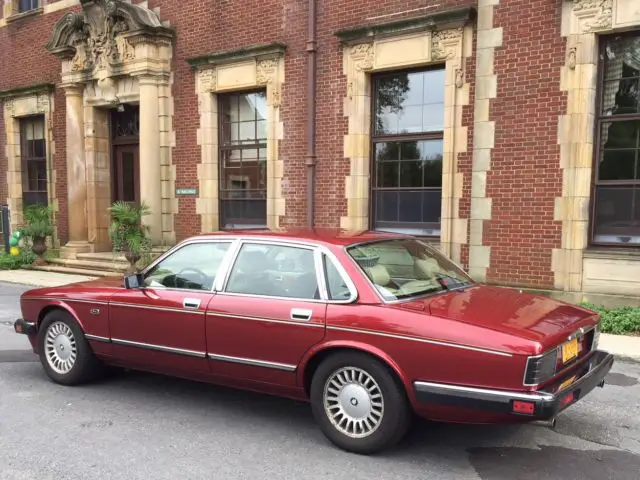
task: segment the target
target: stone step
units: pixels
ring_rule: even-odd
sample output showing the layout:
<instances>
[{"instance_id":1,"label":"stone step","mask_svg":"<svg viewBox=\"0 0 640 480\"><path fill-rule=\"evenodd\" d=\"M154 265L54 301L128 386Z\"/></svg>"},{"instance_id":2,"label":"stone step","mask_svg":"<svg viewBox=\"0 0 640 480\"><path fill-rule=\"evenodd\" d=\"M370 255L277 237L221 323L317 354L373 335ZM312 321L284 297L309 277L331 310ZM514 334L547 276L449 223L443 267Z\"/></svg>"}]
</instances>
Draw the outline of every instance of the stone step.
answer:
<instances>
[{"instance_id":1,"label":"stone step","mask_svg":"<svg viewBox=\"0 0 640 480\"><path fill-rule=\"evenodd\" d=\"M47 265L45 266L36 266L30 267L35 270L51 272L58 273L68 274L89 276L94 277L122 277L124 274L116 272L103 270L98 271L94 270L79 268L64 267L62 266Z\"/></svg>"},{"instance_id":2,"label":"stone step","mask_svg":"<svg viewBox=\"0 0 640 480\"><path fill-rule=\"evenodd\" d=\"M77 254L77 259L97 262L120 263L124 263L129 264L123 254L110 252L96 252L94 253L81 253ZM152 257L155 258L165 253L166 249L154 248L151 253Z\"/></svg>"},{"instance_id":3,"label":"stone step","mask_svg":"<svg viewBox=\"0 0 640 480\"><path fill-rule=\"evenodd\" d=\"M114 262L100 261L84 260L62 259L55 258L48 260L48 263L65 267L85 269L99 271L104 271L125 272L129 267L128 262L120 262L118 261Z\"/></svg>"}]
</instances>

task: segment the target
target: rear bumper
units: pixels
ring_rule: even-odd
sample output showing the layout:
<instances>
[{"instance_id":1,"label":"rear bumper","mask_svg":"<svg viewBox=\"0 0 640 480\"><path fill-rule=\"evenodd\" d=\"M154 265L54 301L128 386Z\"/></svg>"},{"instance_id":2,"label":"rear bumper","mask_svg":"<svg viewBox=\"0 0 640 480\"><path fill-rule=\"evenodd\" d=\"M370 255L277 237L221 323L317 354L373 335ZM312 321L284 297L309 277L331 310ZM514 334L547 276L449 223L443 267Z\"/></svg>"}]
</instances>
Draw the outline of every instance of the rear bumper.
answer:
<instances>
[{"instance_id":1,"label":"rear bumper","mask_svg":"<svg viewBox=\"0 0 640 480\"><path fill-rule=\"evenodd\" d=\"M14 323L14 329L16 333L20 333L28 336L37 335L37 329L35 323L29 322L23 319L17 319Z\"/></svg>"},{"instance_id":2,"label":"rear bumper","mask_svg":"<svg viewBox=\"0 0 640 480\"><path fill-rule=\"evenodd\" d=\"M614 356L604 351L596 351L583 365L554 382L543 390L534 392L526 392L504 391L416 381L413 385L415 395L418 402L428 405L434 405L463 408L487 413L511 415L520 417L524 420L547 420L552 419L562 411L578 401L598 386L603 387L605 378L613 366ZM525 414L514 412L514 402L525 402L533 405L533 412ZM563 384L574 377L573 382L563 388Z\"/></svg>"}]
</instances>

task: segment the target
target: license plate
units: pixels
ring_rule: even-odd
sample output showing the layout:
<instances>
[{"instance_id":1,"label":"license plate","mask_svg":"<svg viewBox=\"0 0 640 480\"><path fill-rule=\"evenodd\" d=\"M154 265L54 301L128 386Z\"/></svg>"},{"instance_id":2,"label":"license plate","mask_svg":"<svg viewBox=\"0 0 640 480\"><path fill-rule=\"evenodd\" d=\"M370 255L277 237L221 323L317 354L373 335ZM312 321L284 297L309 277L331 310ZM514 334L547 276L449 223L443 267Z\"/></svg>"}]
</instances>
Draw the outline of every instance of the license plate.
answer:
<instances>
[{"instance_id":1,"label":"license plate","mask_svg":"<svg viewBox=\"0 0 640 480\"><path fill-rule=\"evenodd\" d=\"M564 381L559 387L560 392L569 386L576 380L577 376L575 375Z\"/></svg>"},{"instance_id":2,"label":"license plate","mask_svg":"<svg viewBox=\"0 0 640 480\"><path fill-rule=\"evenodd\" d=\"M577 338L562 345L562 359L563 363L566 363L578 356L579 350L579 346Z\"/></svg>"}]
</instances>

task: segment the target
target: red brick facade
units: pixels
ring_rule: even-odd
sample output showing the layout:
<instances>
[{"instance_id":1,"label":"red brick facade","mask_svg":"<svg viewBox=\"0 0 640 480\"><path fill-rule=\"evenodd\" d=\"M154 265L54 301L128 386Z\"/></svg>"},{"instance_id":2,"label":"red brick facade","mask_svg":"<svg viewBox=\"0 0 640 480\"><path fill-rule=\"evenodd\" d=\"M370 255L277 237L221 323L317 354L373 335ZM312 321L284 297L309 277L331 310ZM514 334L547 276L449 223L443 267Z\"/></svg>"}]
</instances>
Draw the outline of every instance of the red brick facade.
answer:
<instances>
[{"instance_id":1,"label":"red brick facade","mask_svg":"<svg viewBox=\"0 0 640 480\"><path fill-rule=\"evenodd\" d=\"M475 127L478 27L501 30L501 43L493 48L493 72L497 80L496 96L490 99L489 119L496 128L483 198L491 199L491 218L482 218L482 245L490 248L490 261L484 278L487 282L547 289L561 288L552 258L555 250L563 249L563 222L554 214L558 197L563 197L563 172L561 168L558 123L561 116L567 114L567 93L561 87L561 71L567 60L567 40L562 28L563 3L556 0L502 0L493 2L472 0L384 0L353 2L346 0L317 0L317 116L315 226L337 228L348 210L344 183L350 169L343 142L349 128L343 105L348 84L343 69L343 48L336 32L343 29L423 16L467 6L478 12L472 21L472 55L464 59L464 76L469 85L469 102L462 107L462 126L467 128L466 151L457 155L457 172L461 174L462 193L456 214L458 219L473 222L472 189L475 157L474 136ZM281 191L286 201L286 214L279 223L284 227L304 225L306 220L307 82L307 2L284 0L210 2L206 1L149 0L148 9L158 8L161 21L168 21L176 33L172 59L175 144L171 158L176 168L176 189L196 186L201 149L197 138L200 121L195 73L186 60L199 56L275 42L286 45L285 76L280 112L283 129L279 155L285 166ZM44 48L56 23L68 9L16 19L0 28L0 91L37 84L60 83L61 61ZM66 199L65 92L56 87L52 130L55 143L56 194L59 201L58 234L62 245L67 239L68 224ZM201 225L194 197L180 197L174 226L177 240L200 232ZM471 228L467 229L459 254L460 263L469 268L472 253ZM2 204L8 195L7 181L0 182ZM7 170L7 157L0 155L0 175ZM5 151L6 135L0 135L0 153ZM0 115L0 128L5 129Z\"/></svg>"}]
</instances>

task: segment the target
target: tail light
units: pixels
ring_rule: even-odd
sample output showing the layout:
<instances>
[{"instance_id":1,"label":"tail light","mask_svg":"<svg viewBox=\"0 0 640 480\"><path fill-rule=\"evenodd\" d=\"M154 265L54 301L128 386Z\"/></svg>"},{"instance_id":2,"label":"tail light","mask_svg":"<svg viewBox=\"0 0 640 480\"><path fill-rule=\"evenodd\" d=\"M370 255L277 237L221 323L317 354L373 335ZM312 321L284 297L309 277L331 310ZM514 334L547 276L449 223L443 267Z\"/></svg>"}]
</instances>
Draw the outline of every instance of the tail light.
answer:
<instances>
[{"instance_id":1,"label":"tail light","mask_svg":"<svg viewBox=\"0 0 640 480\"><path fill-rule=\"evenodd\" d=\"M524 379L524 385L529 386L533 386L538 385L550 379L555 375L558 357L558 349L555 348L543 355L528 358Z\"/></svg>"}]
</instances>

